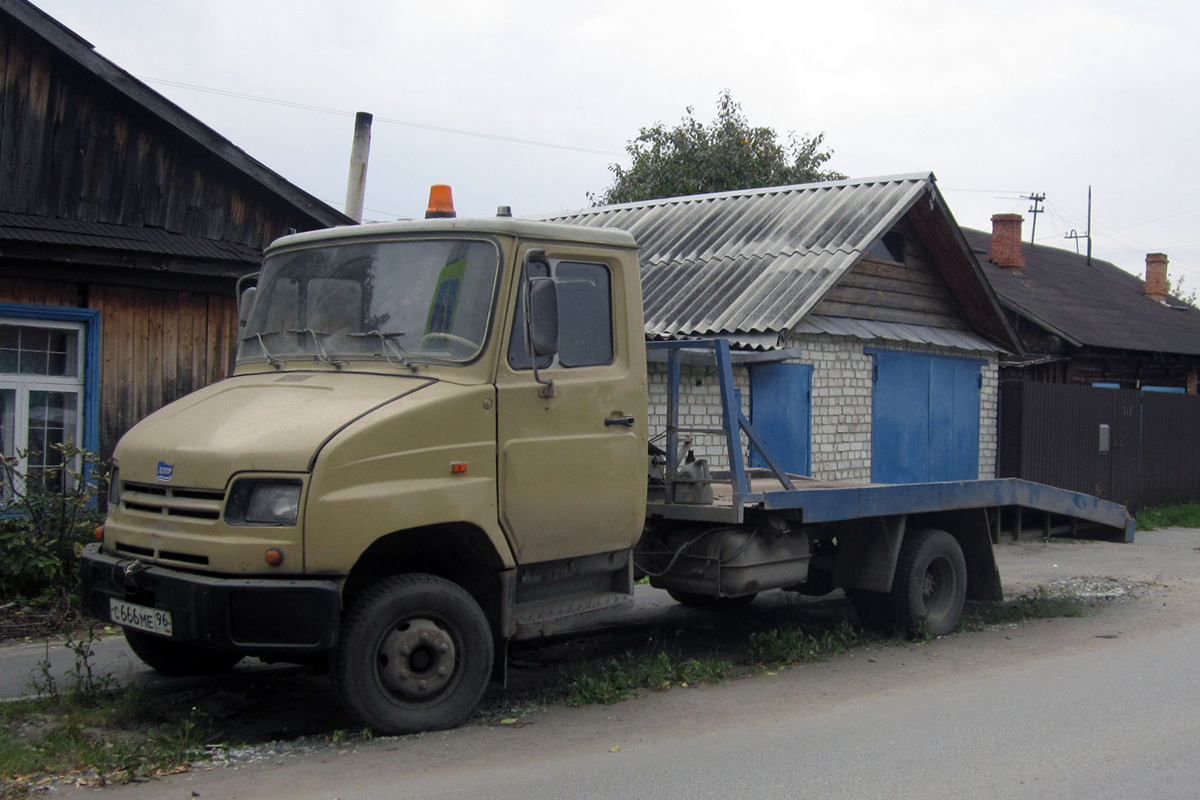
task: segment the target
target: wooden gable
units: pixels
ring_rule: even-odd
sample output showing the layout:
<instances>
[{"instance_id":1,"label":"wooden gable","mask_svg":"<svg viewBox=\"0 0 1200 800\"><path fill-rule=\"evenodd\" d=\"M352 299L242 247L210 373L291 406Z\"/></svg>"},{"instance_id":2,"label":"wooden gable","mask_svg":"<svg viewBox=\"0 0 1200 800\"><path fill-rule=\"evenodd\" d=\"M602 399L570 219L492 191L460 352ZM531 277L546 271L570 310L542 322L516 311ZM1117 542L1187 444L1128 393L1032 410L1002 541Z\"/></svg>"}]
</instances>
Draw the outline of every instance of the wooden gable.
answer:
<instances>
[{"instance_id":1,"label":"wooden gable","mask_svg":"<svg viewBox=\"0 0 1200 800\"><path fill-rule=\"evenodd\" d=\"M903 220L892 230L903 235L905 246L904 263L881 258L870 251L828 291L812 312L816 315L908 324L959 330L971 330L971 325L940 272L934 266L931 255L910 224Z\"/></svg>"}]
</instances>

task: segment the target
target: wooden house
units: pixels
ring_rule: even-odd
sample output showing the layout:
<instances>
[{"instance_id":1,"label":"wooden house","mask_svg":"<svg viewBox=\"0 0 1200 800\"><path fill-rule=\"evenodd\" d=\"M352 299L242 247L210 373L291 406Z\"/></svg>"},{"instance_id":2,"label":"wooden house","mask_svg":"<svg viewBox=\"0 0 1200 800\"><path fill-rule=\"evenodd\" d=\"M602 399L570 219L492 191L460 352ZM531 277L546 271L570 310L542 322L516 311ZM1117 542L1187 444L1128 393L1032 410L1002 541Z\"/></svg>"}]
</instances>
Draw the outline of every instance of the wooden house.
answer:
<instances>
[{"instance_id":1,"label":"wooden house","mask_svg":"<svg viewBox=\"0 0 1200 800\"><path fill-rule=\"evenodd\" d=\"M1196 395L1200 362L1200 310L1169 295L1167 255L1158 253L1147 254L1145 281L1108 262L1063 249L1026 243L1021 240L1022 217L1013 213L993 216L993 232L963 230L1027 351L1026 355L1001 361L1004 379L1113 388L1166 390Z\"/></svg>"},{"instance_id":2,"label":"wooden house","mask_svg":"<svg viewBox=\"0 0 1200 800\"><path fill-rule=\"evenodd\" d=\"M738 191L589 209L557 218L576 224L627 228L639 242L648 338L723 337L731 342L746 415L770 440L788 472L835 480L885 482L952 480L993 476L996 464L996 394L1000 353L1020 350L1014 332L929 173ZM713 372L697 364L687 376L683 425L710 428L720 420ZM650 365L651 429L665 426L665 374L660 365ZM700 435L693 443L694 455L718 460L721 447ZM749 454L751 464L763 464L755 452Z\"/></svg>"},{"instance_id":3,"label":"wooden house","mask_svg":"<svg viewBox=\"0 0 1200 800\"><path fill-rule=\"evenodd\" d=\"M291 184L99 54L87 42L24 0L0 0L0 341L0 449L6 457L32 450L30 470L54 459L53 445L70 440L107 456L122 433L143 416L178 397L227 375L234 357L236 329L235 282L257 267L264 245L291 229L306 230L351 222L344 215Z\"/></svg>"},{"instance_id":4,"label":"wooden house","mask_svg":"<svg viewBox=\"0 0 1200 800\"><path fill-rule=\"evenodd\" d=\"M1148 504L1200 500L1200 395L1196 394L1200 367L1200 310L1169 294L1166 254L1148 253L1144 280L1107 262L1067 250L1021 242L1021 216L1006 214L993 216L993 232L964 230L1009 320L1022 339L1024 354L1001 357L999 475L1018 477L1097 495L1137 509Z\"/></svg>"}]
</instances>

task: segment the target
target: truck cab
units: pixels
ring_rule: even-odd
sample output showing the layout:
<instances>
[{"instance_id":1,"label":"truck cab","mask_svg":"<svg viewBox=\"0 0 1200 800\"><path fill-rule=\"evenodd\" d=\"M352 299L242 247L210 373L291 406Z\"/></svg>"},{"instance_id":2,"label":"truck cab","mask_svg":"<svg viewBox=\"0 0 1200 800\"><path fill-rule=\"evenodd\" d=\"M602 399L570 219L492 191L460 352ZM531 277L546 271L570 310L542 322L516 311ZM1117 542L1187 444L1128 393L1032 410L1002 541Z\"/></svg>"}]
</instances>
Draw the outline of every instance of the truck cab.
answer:
<instances>
[{"instance_id":1,"label":"truck cab","mask_svg":"<svg viewBox=\"0 0 1200 800\"><path fill-rule=\"evenodd\" d=\"M366 224L287 236L270 245L255 285L242 292L239 349L234 375L159 410L128 431L117 447L104 539L84 554L86 612L124 627L131 649L158 671L179 674L224 669L248 654L271 659L330 663L341 699L367 724L390 733L452 726L472 711L487 684L500 642L564 629L632 596L632 548L644 529L646 498L646 363L636 245L628 233L499 217Z\"/></svg>"}]
</instances>

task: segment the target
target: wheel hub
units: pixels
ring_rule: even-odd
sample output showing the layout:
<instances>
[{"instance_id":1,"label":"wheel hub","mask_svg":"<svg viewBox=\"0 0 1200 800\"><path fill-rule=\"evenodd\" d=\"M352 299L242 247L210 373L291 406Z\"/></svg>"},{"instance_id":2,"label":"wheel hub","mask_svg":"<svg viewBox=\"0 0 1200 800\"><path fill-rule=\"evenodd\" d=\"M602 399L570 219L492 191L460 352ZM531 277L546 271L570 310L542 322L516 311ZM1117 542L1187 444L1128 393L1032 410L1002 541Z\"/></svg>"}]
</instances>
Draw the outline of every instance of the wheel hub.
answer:
<instances>
[{"instance_id":1,"label":"wheel hub","mask_svg":"<svg viewBox=\"0 0 1200 800\"><path fill-rule=\"evenodd\" d=\"M384 686L390 691L412 698L427 698L440 692L450 681L453 675L456 658L456 652L453 640L449 633L429 619L406 620L386 636L379 647L377 659L377 671Z\"/></svg>"},{"instance_id":2,"label":"wheel hub","mask_svg":"<svg viewBox=\"0 0 1200 800\"><path fill-rule=\"evenodd\" d=\"M951 588L953 581L953 574L948 563L940 559L931 562L921 580L922 599L929 615L943 614L950 602Z\"/></svg>"}]
</instances>

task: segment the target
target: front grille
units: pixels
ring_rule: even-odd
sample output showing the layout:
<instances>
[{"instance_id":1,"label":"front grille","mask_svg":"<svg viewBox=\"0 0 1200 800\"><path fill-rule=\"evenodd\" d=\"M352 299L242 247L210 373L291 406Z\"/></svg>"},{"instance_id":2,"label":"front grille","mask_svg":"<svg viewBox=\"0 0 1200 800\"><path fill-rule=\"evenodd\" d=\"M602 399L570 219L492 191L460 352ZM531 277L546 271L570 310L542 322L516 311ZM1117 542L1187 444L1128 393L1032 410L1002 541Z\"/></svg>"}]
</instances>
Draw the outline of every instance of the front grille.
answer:
<instances>
[{"instance_id":1,"label":"front grille","mask_svg":"<svg viewBox=\"0 0 1200 800\"><path fill-rule=\"evenodd\" d=\"M165 561L173 561L190 565L203 566L208 565L210 559L206 556L163 550L157 552L152 548L134 545L118 541L114 546L118 554L135 556Z\"/></svg>"},{"instance_id":2,"label":"front grille","mask_svg":"<svg viewBox=\"0 0 1200 800\"><path fill-rule=\"evenodd\" d=\"M172 488L127 482L122 482L120 494L120 504L126 511L166 516L215 521L220 519L225 491Z\"/></svg>"}]
</instances>

